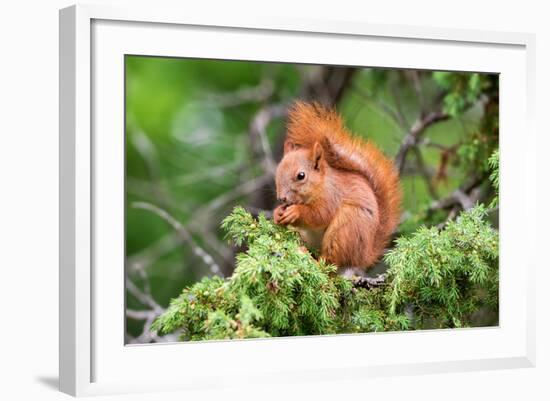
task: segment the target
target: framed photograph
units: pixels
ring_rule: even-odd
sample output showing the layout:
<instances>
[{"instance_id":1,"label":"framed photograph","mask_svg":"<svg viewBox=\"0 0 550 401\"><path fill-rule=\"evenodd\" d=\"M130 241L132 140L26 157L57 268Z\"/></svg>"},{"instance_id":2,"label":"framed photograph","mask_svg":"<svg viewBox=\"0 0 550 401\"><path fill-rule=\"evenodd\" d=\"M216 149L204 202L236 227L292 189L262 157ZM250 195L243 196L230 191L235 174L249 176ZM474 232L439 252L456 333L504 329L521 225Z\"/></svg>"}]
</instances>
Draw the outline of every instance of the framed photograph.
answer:
<instances>
[{"instance_id":1,"label":"framed photograph","mask_svg":"<svg viewBox=\"0 0 550 401\"><path fill-rule=\"evenodd\" d=\"M228 18L98 6L74 6L60 11L60 390L75 395L195 389L262 383L315 380L534 366L535 359L533 253L529 252L536 210L531 199L535 189L534 144L530 115L533 109L533 35L286 19Z\"/></svg>"}]
</instances>

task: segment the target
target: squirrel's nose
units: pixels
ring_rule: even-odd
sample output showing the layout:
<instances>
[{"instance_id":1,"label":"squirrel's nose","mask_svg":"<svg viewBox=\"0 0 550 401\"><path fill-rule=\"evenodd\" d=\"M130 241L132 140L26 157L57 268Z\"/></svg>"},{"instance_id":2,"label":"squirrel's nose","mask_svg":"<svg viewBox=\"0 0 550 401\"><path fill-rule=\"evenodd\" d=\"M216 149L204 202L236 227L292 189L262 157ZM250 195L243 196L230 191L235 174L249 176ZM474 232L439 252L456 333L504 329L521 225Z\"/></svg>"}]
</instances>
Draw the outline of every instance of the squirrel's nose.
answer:
<instances>
[{"instance_id":1,"label":"squirrel's nose","mask_svg":"<svg viewBox=\"0 0 550 401\"><path fill-rule=\"evenodd\" d=\"M287 202L287 198L286 197L282 197L277 200L282 203L286 203Z\"/></svg>"}]
</instances>

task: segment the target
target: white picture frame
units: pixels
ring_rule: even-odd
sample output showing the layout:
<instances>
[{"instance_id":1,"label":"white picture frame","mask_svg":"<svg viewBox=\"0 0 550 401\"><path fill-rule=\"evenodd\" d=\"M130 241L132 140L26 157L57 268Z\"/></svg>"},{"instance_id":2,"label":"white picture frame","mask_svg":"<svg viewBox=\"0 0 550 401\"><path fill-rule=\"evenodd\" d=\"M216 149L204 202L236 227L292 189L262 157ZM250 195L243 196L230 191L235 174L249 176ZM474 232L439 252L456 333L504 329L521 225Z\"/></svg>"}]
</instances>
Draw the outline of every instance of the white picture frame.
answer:
<instances>
[{"instance_id":1,"label":"white picture frame","mask_svg":"<svg viewBox=\"0 0 550 401\"><path fill-rule=\"evenodd\" d=\"M60 10L60 390L76 396L82 395L194 389L243 385L250 380L260 383L371 377L377 376L535 366L534 310L534 266L531 237L522 233L535 233L536 208L529 196L535 189L535 136L531 124L534 107L534 36L529 34L367 24L362 22L261 18L253 15L227 19L175 10L79 5ZM497 72L501 74L501 190L501 238L500 327L493 328L440 330L397 333L381 333L237 341L125 346L121 329L124 323L123 231L123 109L122 55L133 54L280 61ZM135 367L139 365L154 366L154 371L141 373ZM519 263L525 267L520 274L512 268Z\"/></svg>"}]
</instances>

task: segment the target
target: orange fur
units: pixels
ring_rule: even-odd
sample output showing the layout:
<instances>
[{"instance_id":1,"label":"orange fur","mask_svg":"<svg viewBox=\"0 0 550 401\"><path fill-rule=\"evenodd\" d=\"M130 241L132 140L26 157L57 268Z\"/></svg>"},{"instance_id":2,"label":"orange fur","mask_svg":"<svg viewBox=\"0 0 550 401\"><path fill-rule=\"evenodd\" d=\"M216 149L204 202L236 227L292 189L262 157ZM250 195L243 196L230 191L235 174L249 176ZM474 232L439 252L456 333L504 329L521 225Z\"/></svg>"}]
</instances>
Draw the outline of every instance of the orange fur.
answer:
<instances>
[{"instance_id":1,"label":"orange fur","mask_svg":"<svg viewBox=\"0 0 550 401\"><path fill-rule=\"evenodd\" d=\"M278 168L277 183L277 193L296 193L296 189L288 188L296 183L289 182L298 164L303 165L304 158L322 158L322 164L309 174L314 183L300 188L302 198L294 204L280 206L275 211L275 221L281 224L295 224L309 235L313 231L322 233L321 256L341 267L370 267L380 258L399 222L400 216L401 192L398 174L392 162L373 144L351 134L345 127L340 116L334 111L315 103L296 102L290 110L284 157Z\"/></svg>"}]
</instances>

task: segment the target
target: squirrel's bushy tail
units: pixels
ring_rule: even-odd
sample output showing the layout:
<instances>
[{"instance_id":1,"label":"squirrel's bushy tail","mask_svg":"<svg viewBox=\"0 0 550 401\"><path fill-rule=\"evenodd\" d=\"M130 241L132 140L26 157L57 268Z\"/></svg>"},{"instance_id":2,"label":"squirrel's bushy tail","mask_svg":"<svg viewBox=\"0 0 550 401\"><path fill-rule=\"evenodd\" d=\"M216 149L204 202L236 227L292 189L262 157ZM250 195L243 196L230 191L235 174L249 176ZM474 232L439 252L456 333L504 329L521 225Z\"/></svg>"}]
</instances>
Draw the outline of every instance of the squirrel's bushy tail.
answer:
<instances>
[{"instance_id":1,"label":"squirrel's bushy tail","mask_svg":"<svg viewBox=\"0 0 550 401\"><path fill-rule=\"evenodd\" d=\"M341 118L337 112L316 103L299 102L293 104L289 111L289 119L285 146L285 150L291 147L300 147L311 148L317 141L323 145L328 163L334 168L359 173L367 179L378 201L380 224L378 228L374 247L380 257L400 221L402 194L399 179L399 175L391 159L387 158L375 145L359 137L352 135L345 127Z\"/></svg>"}]
</instances>

